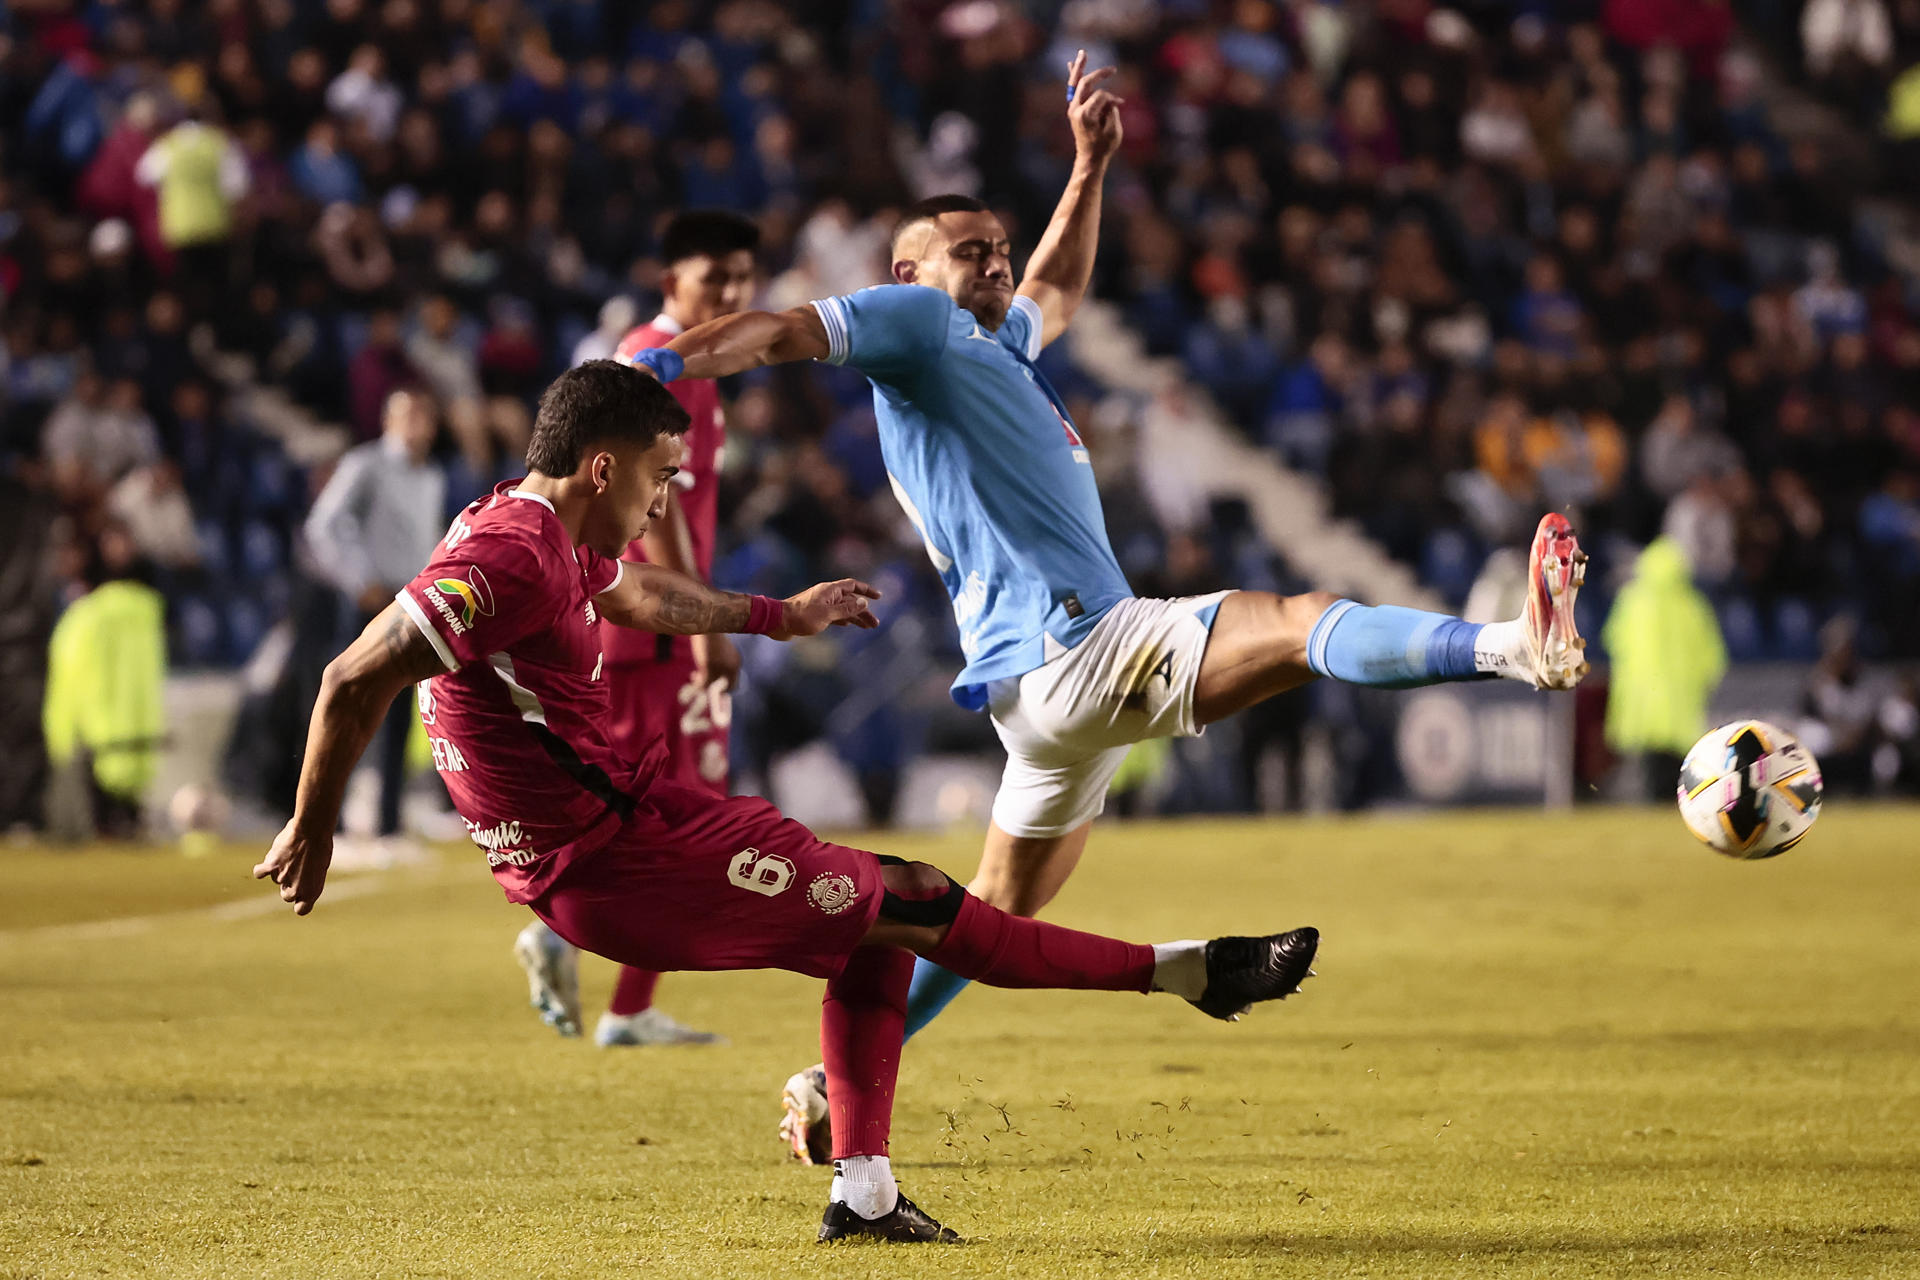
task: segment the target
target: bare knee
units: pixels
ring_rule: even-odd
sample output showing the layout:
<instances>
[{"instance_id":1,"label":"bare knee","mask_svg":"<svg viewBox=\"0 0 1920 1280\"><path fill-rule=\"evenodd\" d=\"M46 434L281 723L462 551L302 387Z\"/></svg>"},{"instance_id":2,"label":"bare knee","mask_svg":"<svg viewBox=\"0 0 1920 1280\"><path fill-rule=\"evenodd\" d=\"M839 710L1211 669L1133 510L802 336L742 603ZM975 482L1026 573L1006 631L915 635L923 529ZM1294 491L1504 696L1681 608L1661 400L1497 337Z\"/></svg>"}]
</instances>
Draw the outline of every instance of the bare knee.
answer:
<instances>
[{"instance_id":1,"label":"bare knee","mask_svg":"<svg viewBox=\"0 0 1920 1280\"><path fill-rule=\"evenodd\" d=\"M990 905L1015 916L1030 917L1037 915L1054 897L1058 888L1033 861L1003 860L993 864L983 863L968 887L968 891Z\"/></svg>"}]
</instances>

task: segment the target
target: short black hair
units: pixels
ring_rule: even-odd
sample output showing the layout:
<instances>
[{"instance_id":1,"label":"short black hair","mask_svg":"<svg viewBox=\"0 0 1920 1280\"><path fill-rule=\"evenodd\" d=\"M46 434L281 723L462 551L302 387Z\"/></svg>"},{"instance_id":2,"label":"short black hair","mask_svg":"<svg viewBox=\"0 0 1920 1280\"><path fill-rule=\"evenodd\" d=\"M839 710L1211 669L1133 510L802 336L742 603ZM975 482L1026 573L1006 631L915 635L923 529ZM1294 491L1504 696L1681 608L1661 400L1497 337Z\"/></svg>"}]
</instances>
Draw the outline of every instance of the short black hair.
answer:
<instances>
[{"instance_id":1,"label":"short black hair","mask_svg":"<svg viewBox=\"0 0 1920 1280\"><path fill-rule=\"evenodd\" d=\"M600 442L615 442L647 447L660 435L680 435L688 429L690 417L668 390L652 376L610 358L588 361L562 374L546 389L540 400L526 457L528 468L556 478L576 472L589 445Z\"/></svg>"},{"instance_id":2,"label":"short black hair","mask_svg":"<svg viewBox=\"0 0 1920 1280\"><path fill-rule=\"evenodd\" d=\"M703 256L721 257L740 250L757 251L761 237L759 226L752 220L740 214L725 210L704 209L682 212L669 222L662 236L661 261L668 266L692 257Z\"/></svg>"},{"instance_id":3,"label":"short black hair","mask_svg":"<svg viewBox=\"0 0 1920 1280\"><path fill-rule=\"evenodd\" d=\"M907 230L917 223L935 219L944 214L956 212L989 212L990 208L986 203L974 197L961 194L945 194L925 198L908 207L896 222L890 236L890 255L896 251L901 238Z\"/></svg>"}]
</instances>

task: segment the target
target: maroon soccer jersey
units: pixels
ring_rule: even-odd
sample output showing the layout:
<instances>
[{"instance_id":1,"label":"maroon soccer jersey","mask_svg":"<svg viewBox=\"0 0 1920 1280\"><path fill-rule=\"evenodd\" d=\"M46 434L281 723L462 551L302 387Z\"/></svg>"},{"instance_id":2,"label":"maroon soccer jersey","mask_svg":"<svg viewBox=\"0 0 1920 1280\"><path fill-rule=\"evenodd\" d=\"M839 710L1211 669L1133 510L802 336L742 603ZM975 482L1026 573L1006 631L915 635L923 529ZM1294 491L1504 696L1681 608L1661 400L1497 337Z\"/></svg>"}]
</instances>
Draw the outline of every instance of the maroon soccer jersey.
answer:
<instances>
[{"instance_id":1,"label":"maroon soccer jersey","mask_svg":"<svg viewBox=\"0 0 1920 1280\"><path fill-rule=\"evenodd\" d=\"M548 501L507 482L458 515L427 566L395 599L431 640L448 673L419 683L416 693L437 766L473 838L511 901L528 902L540 896L570 862L609 841L661 766L664 750L656 739L624 755L608 742L600 619L591 599L619 581L621 565L572 543Z\"/></svg>"},{"instance_id":2,"label":"maroon soccer jersey","mask_svg":"<svg viewBox=\"0 0 1920 1280\"><path fill-rule=\"evenodd\" d=\"M678 474L674 478L677 498L688 525L695 563L702 576L710 579L717 535L719 468L725 441L725 423L716 380L681 378L666 386L691 419L683 439L686 451ZM632 329L615 348L617 357L627 361L641 350L664 346L684 330L664 314L648 324ZM646 560L641 542L636 541L628 550L626 559Z\"/></svg>"}]
</instances>

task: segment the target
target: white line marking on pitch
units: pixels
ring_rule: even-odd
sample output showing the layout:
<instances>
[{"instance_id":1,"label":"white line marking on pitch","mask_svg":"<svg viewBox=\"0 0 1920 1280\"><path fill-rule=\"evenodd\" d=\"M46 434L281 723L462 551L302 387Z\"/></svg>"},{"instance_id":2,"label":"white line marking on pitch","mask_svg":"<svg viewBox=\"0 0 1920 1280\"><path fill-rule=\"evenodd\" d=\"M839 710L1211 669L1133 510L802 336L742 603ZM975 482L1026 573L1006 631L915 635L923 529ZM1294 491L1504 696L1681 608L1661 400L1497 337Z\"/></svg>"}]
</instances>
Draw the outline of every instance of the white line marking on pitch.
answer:
<instances>
[{"instance_id":1,"label":"white line marking on pitch","mask_svg":"<svg viewBox=\"0 0 1920 1280\"><path fill-rule=\"evenodd\" d=\"M291 909L270 886L262 882L260 895L204 907L79 923L0 930L0 942L41 943L45 942L106 940L143 934L157 927L198 922L226 923L285 913L291 916ZM380 873L360 875L328 883L320 906L443 879L442 868L435 868L431 875Z\"/></svg>"}]
</instances>

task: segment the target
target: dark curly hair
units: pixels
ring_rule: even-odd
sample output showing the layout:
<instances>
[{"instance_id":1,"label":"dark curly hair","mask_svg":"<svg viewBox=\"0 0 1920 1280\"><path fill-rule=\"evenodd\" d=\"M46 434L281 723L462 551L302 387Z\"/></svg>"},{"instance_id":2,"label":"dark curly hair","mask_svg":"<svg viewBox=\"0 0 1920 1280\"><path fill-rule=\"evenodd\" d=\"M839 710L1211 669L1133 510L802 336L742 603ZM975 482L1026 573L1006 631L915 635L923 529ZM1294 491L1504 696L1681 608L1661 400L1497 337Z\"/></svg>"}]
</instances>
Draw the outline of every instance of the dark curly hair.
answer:
<instances>
[{"instance_id":1,"label":"dark curly hair","mask_svg":"<svg viewBox=\"0 0 1920 1280\"><path fill-rule=\"evenodd\" d=\"M699 209L678 214L667 226L662 237L660 259L668 267L686 259L698 256L723 257L738 250L757 251L761 237L760 228L751 219L727 210Z\"/></svg>"},{"instance_id":2,"label":"dark curly hair","mask_svg":"<svg viewBox=\"0 0 1920 1280\"><path fill-rule=\"evenodd\" d=\"M589 446L596 443L626 443L645 448L661 434L680 435L689 427L690 417L665 387L648 374L612 359L597 359L566 371L545 390L540 401L526 457L528 468L549 476L567 476L577 470Z\"/></svg>"}]
</instances>

